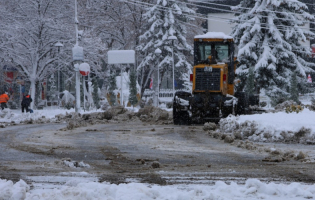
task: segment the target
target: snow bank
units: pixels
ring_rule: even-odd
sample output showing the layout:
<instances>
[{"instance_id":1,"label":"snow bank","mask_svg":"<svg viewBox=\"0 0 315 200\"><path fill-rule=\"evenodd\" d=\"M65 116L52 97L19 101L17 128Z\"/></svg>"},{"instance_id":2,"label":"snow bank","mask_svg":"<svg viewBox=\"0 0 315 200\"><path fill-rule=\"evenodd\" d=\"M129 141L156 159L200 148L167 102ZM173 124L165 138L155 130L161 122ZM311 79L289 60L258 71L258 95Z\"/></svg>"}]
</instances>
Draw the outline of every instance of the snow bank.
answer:
<instances>
[{"instance_id":1,"label":"snow bank","mask_svg":"<svg viewBox=\"0 0 315 200\"><path fill-rule=\"evenodd\" d=\"M58 188L50 189L34 189L30 190L30 186L21 180L13 185L13 181L0 180L0 193L2 198L16 200L40 200L57 199L78 200L82 199L105 200L113 200L117 199L122 200L136 200L143 199L148 200L152 199L167 200L179 199L184 200L191 200L189 199L200 200L206 199L213 200L248 199L253 200L260 199L277 200L300 199L311 199L315 198L315 185L306 185L298 183L284 184L269 183L264 183L256 179L250 179L246 181L245 185L241 185L234 182L227 184L221 181L217 181L214 185L175 185L163 186L138 183L132 183L116 185L105 182L101 183L94 182L70 181Z\"/></svg>"},{"instance_id":2,"label":"snow bank","mask_svg":"<svg viewBox=\"0 0 315 200\"><path fill-rule=\"evenodd\" d=\"M34 113L22 113L21 110L15 110L7 109L0 111L0 123L44 123L53 122L57 119L56 116L61 114L65 115L68 113L74 112L74 109L68 109L70 110L54 108L52 107L53 108L49 108L42 110L34 110Z\"/></svg>"},{"instance_id":3,"label":"snow bank","mask_svg":"<svg viewBox=\"0 0 315 200\"><path fill-rule=\"evenodd\" d=\"M306 108L302 111L298 113L287 113L283 111L276 113L268 113L249 115L233 116L231 115L225 119L220 120L220 131L224 133L231 133L238 137L240 136L244 139L249 139L253 141L270 142L274 141L277 142L282 142L280 141L289 142L308 143L310 144L315 143L315 124L313 123L315 116L315 112L310 110Z\"/></svg>"}]
</instances>

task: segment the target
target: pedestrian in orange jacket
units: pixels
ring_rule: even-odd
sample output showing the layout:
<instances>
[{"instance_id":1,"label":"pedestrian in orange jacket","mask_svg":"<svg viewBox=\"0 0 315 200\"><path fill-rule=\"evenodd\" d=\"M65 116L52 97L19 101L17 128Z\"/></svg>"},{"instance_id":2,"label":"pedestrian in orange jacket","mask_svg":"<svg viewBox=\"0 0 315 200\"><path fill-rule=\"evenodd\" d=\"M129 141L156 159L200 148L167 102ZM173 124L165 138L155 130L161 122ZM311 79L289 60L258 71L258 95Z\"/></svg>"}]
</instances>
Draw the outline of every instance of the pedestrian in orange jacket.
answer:
<instances>
[{"instance_id":1,"label":"pedestrian in orange jacket","mask_svg":"<svg viewBox=\"0 0 315 200\"><path fill-rule=\"evenodd\" d=\"M9 97L4 91L2 94L1 92L0 99L1 109L4 110L2 109L7 108L7 103L6 105L7 101L8 103Z\"/></svg>"}]
</instances>

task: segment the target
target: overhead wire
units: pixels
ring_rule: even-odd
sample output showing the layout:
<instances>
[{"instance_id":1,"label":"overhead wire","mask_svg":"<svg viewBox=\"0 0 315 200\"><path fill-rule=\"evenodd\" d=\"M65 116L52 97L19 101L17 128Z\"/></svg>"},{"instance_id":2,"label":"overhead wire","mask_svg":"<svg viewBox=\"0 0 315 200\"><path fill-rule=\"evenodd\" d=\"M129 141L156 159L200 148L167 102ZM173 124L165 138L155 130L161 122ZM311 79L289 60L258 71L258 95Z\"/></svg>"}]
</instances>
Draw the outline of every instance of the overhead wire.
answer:
<instances>
[{"instance_id":1,"label":"overhead wire","mask_svg":"<svg viewBox=\"0 0 315 200\"><path fill-rule=\"evenodd\" d=\"M196 2L208 5L213 5L225 7L238 7L238 5L234 6L221 4L208 2L201 1L195 0L197 1L193 1ZM271 12L277 13L287 14L285 13L287 12L272 11ZM244 7L240 7L238 8L246 9L250 10L251 8ZM170 0L168 1L173 1L178 2L178 0ZM270 12L270 11L271 10L260 10L262 11L266 11ZM301 14L295 14L298 15L303 15ZM314 3L313 7L315 5ZM303 3L302 1L301 3Z\"/></svg>"},{"instance_id":2,"label":"overhead wire","mask_svg":"<svg viewBox=\"0 0 315 200\"><path fill-rule=\"evenodd\" d=\"M154 4L143 2L136 0L122 0L127 3L133 3L131 4L146 6L147 8L151 8L153 6L160 7L156 9L164 11L167 9L165 7L155 4ZM232 20L229 18L224 17L220 17L213 15L208 15L208 17L203 17L198 15L182 14L191 17L199 18L200 19L209 20L209 17L220 19L221 20L217 20L211 19L211 21L225 22L229 22ZM282 29L277 27L285 27L292 28L292 26L280 25L272 25L273 26L278 28L278 30L282 30L285 31L288 29ZM315 29L311 28L307 28L299 27L301 30L305 30L309 31L310 30L315 31ZM269 26L272 24L263 23L259 23L261 25L269 25ZM251 23L247 26L251 26L257 24L257 23ZM237 20L243 22L248 23L248 21L244 20ZM167 8L169 9L176 10L172 8L171 8ZM265 29L269 29L270 28L264 27ZM298 31L293 31L296 32Z\"/></svg>"},{"instance_id":3,"label":"overhead wire","mask_svg":"<svg viewBox=\"0 0 315 200\"><path fill-rule=\"evenodd\" d=\"M243 12L236 11L231 9L231 7L235 7L237 6L226 5L214 3L205 3L205 4L221 6L225 7L229 7L230 9L231 10L217 8L205 6L199 5L201 4L189 3L185 3L188 5L192 5L197 7L210 9L215 10L227 12L234 13L242 14ZM267 12L272 13L287 14L287 12L282 12L267 10L261 10L259 11L263 11ZM250 10L253 8L239 7L240 8ZM302 14L295 13L295 15L299 16L305 16ZM168 0L171 1L181 3L180 1L176 0ZM306 23L311 22L309 21L300 21ZM277 19L283 19L285 18L275 17Z\"/></svg>"},{"instance_id":4,"label":"overhead wire","mask_svg":"<svg viewBox=\"0 0 315 200\"><path fill-rule=\"evenodd\" d=\"M145 2L141 2L136 0L132 0L126 1L128 0L123 0L124 2L129 3L136 5L138 5L142 6L146 8L151 8L152 6L140 4ZM148 4L153 5L159 7L163 7L161 8L156 8L157 10L164 11L166 10L166 8L162 6L159 6L155 4L146 3L144 4ZM193 15L187 15L189 16L198 18L208 20L208 18L201 17ZM307 54L310 52L300 51L296 51L302 53L307 53ZM214 20L214 21L223 22L228 22L226 21L218 20ZM279 29L278 27L278 30L286 30L284 29ZM305 48L309 48L308 46L304 46ZM227 18L226 18L224 19L231 20ZM291 27L289 26L283 26L286 27ZM270 29L265 27L264 27L266 29ZM134 1L135 2L130 2L130 1ZM252 26L250 25L252 24L248 25L248 26ZM273 25L277 27L279 26ZM299 31L295 31L293 32L297 32ZM171 9L173 8L168 8ZM260 23L263 24L265 23ZM256 24L255 22L254 24ZM270 25L269 23L268 25ZM272 46L271 44L270 46ZM275 47L274 45L273 47Z\"/></svg>"},{"instance_id":5,"label":"overhead wire","mask_svg":"<svg viewBox=\"0 0 315 200\"><path fill-rule=\"evenodd\" d=\"M209 9L218 11L222 11L226 13L230 13L237 14L235 13L241 14L244 12L234 11L230 9L231 10L217 8L211 7L211 8L207 6L203 6L199 4L190 3L186 3L187 5L191 5L196 7ZM275 16L274 19L278 19L280 20L285 19L280 17ZM299 20L300 22L307 23L312 23L309 21L303 21ZM220 4L215 4L217 5L226 6L230 8L233 6L222 5ZM176 0L168 0L170 1L179 2ZM251 8L246 8L249 9Z\"/></svg>"},{"instance_id":6,"label":"overhead wire","mask_svg":"<svg viewBox=\"0 0 315 200\"><path fill-rule=\"evenodd\" d=\"M136 0L130 0L136 2L140 4L143 4L153 6L155 5L156 6L162 7L164 9L165 7L158 5L150 3L147 3ZM232 20L229 18L220 17L213 15L208 15L208 16L221 19L228 20ZM172 1L178 2L177 0L169 0ZM204 17L200 17L198 18L204 19ZM285 19L283 18L277 18L280 19ZM288 27L292 27L290 26L285 26ZM279 26L283 26L285 25L281 25ZM231 12L234 13L236 12ZM308 22L310 21L305 21Z\"/></svg>"},{"instance_id":7,"label":"overhead wire","mask_svg":"<svg viewBox=\"0 0 315 200\"><path fill-rule=\"evenodd\" d=\"M200 0L193 0L189 2L196 2L210 4L216 5L220 5L225 6L224 4L212 3ZM299 2L307 5L313 5L314 7L315 4L301 2ZM297 2L295 1L291 1L287 0L287 2Z\"/></svg>"}]
</instances>

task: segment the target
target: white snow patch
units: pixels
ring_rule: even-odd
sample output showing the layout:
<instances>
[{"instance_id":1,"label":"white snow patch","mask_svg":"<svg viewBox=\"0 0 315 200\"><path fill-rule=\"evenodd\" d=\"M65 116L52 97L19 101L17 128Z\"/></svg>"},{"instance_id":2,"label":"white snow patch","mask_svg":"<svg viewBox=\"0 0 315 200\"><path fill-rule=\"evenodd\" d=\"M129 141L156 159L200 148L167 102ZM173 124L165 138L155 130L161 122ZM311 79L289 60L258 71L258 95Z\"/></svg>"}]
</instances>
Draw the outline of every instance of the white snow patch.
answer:
<instances>
[{"instance_id":1,"label":"white snow patch","mask_svg":"<svg viewBox=\"0 0 315 200\"><path fill-rule=\"evenodd\" d=\"M167 200L183 199L181 200L190 199L198 200L207 199L220 199L224 200L231 199L251 199L249 200L260 199L285 200L292 199L311 199L315 198L315 185L309 185L293 182L295 183L287 184L265 183L257 179L250 179L246 181L244 185L233 182L229 184L222 181L218 181L213 185L175 185L163 186L139 183L132 183L115 185L106 182L100 183L92 181L87 182L71 180L63 185L56 188L40 188L30 189L30 186L21 180L15 184L11 181L4 180L0 179L0 192L2 198L15 200L20 199L26 200L63 199L71 200L84 199L92 199L99 200L103 199L120 200L135 200L144 199L148 200L153 199Z\"/></svg>"}]
</instances>

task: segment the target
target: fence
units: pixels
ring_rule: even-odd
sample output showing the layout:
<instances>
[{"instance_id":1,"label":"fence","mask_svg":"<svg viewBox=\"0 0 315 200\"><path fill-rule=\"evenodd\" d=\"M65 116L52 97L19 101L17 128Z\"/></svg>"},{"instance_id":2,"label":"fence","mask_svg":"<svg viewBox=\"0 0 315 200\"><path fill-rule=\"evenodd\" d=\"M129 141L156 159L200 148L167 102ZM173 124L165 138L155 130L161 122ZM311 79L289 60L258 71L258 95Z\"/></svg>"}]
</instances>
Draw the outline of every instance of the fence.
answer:
<instances>
[{"instance_id":1,"label":"fence","mask_svg":"<svg viewBox=\"0 0 315 200\"><path fill-rule=\"evenodd\" d=\"M165 103L172 102L173 98L173 90L171 89L160 89L159 96L159 102L161 103ZM145 88L145 92L144 90L143 96L147 102L151 97L152 99L155 93L155 91L154 90L146 89ZM175 92L180 91L184 91L186 90L181 89L179 90L175 90ZM190 92L191 91L186 91L188 92Z\"/></svg>"},{"instance_id":2,"label":"fence","mask_svg":"<svg viewBox=\"0 0 315 200\"><path fill-rule=\"evenodd\" d=\"M171 89L160 89L159 96L160 97L168 97L173 98L173 90ZM155 93L155 91L154 90L146 89L145 88L145 92L144 90L143 96L148 97L148 98L153 97L153 96ZM182 89L179 90L175 90L175 92L180 91L186 91ZM191 91L187 91L185 92L189 92Z\"/></svg>"}]
</instances>

